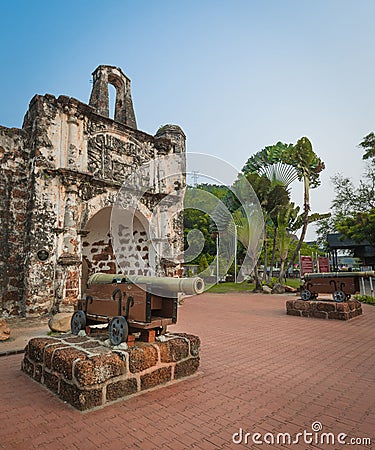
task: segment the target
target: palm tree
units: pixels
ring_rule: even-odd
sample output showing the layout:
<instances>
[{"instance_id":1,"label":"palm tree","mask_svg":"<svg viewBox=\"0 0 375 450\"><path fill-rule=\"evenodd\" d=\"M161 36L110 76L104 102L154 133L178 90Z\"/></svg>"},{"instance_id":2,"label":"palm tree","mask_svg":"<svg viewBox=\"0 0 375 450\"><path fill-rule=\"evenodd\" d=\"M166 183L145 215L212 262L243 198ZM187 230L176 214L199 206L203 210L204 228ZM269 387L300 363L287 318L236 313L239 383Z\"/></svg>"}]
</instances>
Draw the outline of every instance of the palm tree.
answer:
<instances>
[{"instance_id":1,"label":"palm tree","mask_svg":"<svg viewBox=\"0 0 375 450\"><path fill-rule=\"evenodd\" d=\"M243 173L254 173L265 174L272 182L276 182L282 183L287 190L291 183L298 179L304 183L304 206L301 218L302 225L302 229L300 238L294 253L288 264L288 268L292 266L300 250L301 246L306 234L308 224L314 220L318 220L324 216L317 215L309 216L310 208L310 188L316 188L320 183L319 174L325 167L324 163L314 152L310 141L307 137L303 137L297 141L296 145L286 144L279 142L274 146L266 147L261 151L250 157L243 169Z\"/></svg>"},{"instance_id":2,"label":"palm tree","mask_svg":"<svg viewBox=\"0 0 375 450\"><path fill-rule=\"evenodd\" d=\"M291 240L291 235L290 231L293 227L298 215L299 211L299 206L295 207L295 204L292 202L287 205L281 206L278 211L277 216L277 245L280 255L280 266L279 281L281 284L285 276L285 263L288 256L288 253Z\"/></svg>"},{"instance_id":3,"label":"palm tree","mask_svg":"<svg viewBox=\"0 0 375 450\"><path fill-rule=\"evenodd\" d=\"M295 146L286 150L283 155L283 161L287 164L289 164L294 167L297 172L299 181L303 181L304 187L303 223L300 238L294 253L289 261L288 268L292 266L300 250L306 234L308 224L313 220L309 218L310 206L310 188L315 188L320 185L319 173L326 167L324 163L314 152L310 141L307 137L303 137L298 140Z\"/></svg>"},{"instance_id":4,"label":"palm tree","mask_svg":"<svg viewBox=\"0 0 375 450\"><path fill-rule=\"evenodd\" d=\"M263 183L262 197L259 200L263 209L265 222L273 228L272 251L269 278L271 278L273 269L275 263L276 247L277 223L277 206L286 205L290 202L289 193L289 187L291 183L298 179L298 175L297 170L291 165L285 162L284 154L293 149L293 145L279 142L277 144L266 147L256 154L249 158L242 170L247 175L247 179L253 187L258 196L259 189L258 188L259 183L253 183L257 180L256 175L260 175L262 179L266 178L269 180L268 184ZM265 227L264 244L264 267L267 268L267 242L266 229ZM266 270L263 271L263 282L266 278Z\"/></svg>"}]
</instances>

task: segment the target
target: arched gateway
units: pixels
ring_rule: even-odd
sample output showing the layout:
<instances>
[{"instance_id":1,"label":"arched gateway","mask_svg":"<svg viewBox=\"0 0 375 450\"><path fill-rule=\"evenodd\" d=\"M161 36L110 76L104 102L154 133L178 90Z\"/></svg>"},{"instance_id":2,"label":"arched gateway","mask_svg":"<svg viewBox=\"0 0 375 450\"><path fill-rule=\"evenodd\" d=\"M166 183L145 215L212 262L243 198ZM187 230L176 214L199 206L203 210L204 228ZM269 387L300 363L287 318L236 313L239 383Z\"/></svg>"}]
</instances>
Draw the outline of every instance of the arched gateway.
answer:
<instances>
[{"instance_id":1,"label":"arched gateway","mask_svg":"<svg viewBox=\"0 0 375 450\"><path fill-rule=\"evenodd\" d=\"M152 189L147 193L147 199L133 215L132 236L128 243L125 234L121 242L120 267L126 271L126 263L129 259L129 274L161 274L166 269L162 259L150 243L148 225L150 212L165 219L156 240L169 244L178 251L183 249L182 215L175 215L176 203L169 210L165 203L159 209L158 202L172 191L185 186L184 164L185 136L181 128L175 125L167 125L158 130L155 136L137 130L130 89L130 81L118 67L100 66L93 72L94 82L89 105L65 96L37 95L31 100L22 129L0 127L0 225L2 231L0 235L0 292L1 298L0 315L37 315L58 307L62 303L75 303L81 294L82 280L95 271L112 272L119 269L113 250L110 231L110 217L119 190L128 177L140 167L146 168L146 179ZM155 165L151 164L157 157L179 154L179 168L173 167L174 178L160 181L170 169L167 158ZM108 82L116 87L115 120L108 119ZM178 262L171 270L180 273ZM173 221L165 220L167 216L174 217ZM167 270L171 273L170 263Z\"/></svg>"}]
</instances>

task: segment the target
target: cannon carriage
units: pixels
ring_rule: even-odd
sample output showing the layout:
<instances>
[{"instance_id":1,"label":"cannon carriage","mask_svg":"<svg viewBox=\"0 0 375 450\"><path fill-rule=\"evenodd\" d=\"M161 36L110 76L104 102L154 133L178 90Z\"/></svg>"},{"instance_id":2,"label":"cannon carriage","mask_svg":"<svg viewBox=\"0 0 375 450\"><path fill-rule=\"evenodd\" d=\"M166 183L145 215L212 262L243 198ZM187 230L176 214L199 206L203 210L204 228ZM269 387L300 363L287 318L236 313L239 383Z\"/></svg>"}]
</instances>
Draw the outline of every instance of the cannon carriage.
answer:
<instances>
[{"instance_id":1,"label":"cannon carriage","mask_svg":"<svg viewBox=\"0 0 375 450\"><path fill-rule=\"evenodd\" d=\"M93 325L107 324L110 342L114 345L118 345L122 342L127 340L128 334L136 333L145 330L155 330L158 335L166 332L168 325L177 323L178 298L181 293L191 295L203 293L204 283L201 278L168 278L139 276L125 277L123 275L98 273L91 276L88 281L86 293L78 303L71 321L71 330L73 334L78 334L82 330Z\"/></svg>"},{"instance_id":2,"label":"cannon carriage","mask_svg":"<svg viewBox=\"0 0 375 450\"><path fill-rule=\"evenodd\" d=\"M308 273L304 274L303 283L300 294L302 300L317 300L319 293L327 293L332 294L332 297L335 302L339 302L348 301L352 295L360 292L360 278L371 278L375 276L375 271L369 271L365 272L338 272L316 273Z\"/></svg>"}]
</instances>

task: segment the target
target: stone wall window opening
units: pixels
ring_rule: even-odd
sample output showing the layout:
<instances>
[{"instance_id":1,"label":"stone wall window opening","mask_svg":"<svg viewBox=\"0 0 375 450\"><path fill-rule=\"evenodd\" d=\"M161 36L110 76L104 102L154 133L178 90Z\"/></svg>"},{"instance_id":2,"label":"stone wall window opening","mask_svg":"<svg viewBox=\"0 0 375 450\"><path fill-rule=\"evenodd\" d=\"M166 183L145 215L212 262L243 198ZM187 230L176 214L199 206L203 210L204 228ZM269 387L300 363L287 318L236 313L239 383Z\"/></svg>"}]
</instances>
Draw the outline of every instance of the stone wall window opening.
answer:
<instances>
[{"instance_id":1,"label":"stone wall window opening","mask_svg":"<svg viewBox=\"0 0 375 450\"><path fill-rule=\"evenodd\" d=\"M117 94L117 90L115 86L111 83L108 83L108 96L109 102L108 100L109 106L109 118L113 120L115 119L115 113Z\"/></svg>"}]
</instances>

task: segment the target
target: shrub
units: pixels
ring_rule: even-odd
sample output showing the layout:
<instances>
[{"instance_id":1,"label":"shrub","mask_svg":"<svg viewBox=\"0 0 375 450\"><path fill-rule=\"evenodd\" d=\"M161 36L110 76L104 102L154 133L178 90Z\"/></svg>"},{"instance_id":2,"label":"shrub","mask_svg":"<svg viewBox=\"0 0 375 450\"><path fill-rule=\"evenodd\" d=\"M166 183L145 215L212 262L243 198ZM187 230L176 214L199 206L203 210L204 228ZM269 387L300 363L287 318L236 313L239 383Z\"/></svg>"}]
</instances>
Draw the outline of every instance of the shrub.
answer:
<instances>
[{"instance_id":1,"label":"shrub","mask_svg":"<svg viewBox=\"0 0 375 450\"><path fill-rule=\"evenodd\" d=\"M374 297L367 295L355 295L354 298L359 301L363 303L365 303L375 305L375 297Z\"/></svg>"}]
</instances>

